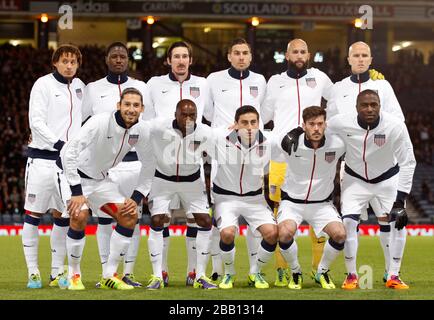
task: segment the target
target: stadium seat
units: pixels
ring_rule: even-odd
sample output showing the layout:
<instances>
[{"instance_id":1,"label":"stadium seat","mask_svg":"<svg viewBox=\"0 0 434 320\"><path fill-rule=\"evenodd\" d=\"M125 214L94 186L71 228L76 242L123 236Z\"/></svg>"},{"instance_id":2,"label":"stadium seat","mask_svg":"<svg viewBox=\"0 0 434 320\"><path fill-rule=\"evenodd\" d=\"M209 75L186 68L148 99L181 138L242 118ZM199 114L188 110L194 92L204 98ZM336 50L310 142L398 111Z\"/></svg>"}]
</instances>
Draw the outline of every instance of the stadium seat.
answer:
<instances>
[{"instance_id":1,"label":"stadium seat","mask_svg":"<svg viewBox=\"0 0 434 320\"><path fill-rule=\"evenodd\" d=\"M18 225L22 225L24 222L24 218L22 214L20 213L14 213L12 216L12 218L13 224Z\"/></svg>"},{"instance_id":2,"label":"stadium seat","mask_svg":"<svg viewBox=\"0 0 434 320\"><path fill-rule=\"evenodd\" d=\"M2 224L5 225L11 225L12 223L12 216L9 214L6 213L1 215L2 217Z\"/></svg>"}]
</instances>

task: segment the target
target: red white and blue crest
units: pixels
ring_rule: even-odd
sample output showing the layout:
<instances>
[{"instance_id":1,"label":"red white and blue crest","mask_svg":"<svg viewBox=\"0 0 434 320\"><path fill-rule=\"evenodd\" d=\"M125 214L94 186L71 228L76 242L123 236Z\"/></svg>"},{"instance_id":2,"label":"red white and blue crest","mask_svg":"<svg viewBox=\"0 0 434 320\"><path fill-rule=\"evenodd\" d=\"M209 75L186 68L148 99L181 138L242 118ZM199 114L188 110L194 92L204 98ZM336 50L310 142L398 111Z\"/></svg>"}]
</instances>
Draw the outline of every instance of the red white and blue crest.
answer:
<instances>
[{"instance_id":1,"label":"red white and blue crest","mask_svg":"<svg viewBox=\"0 0 434 320\"><path fill-rule=\"evenodd\" d=\"M386 142L386 135L384 134L375 134L374 137L374 143L379 147L383 146Z\"/></svg>"},{"instance_id":2,"label":"red white and blue crest","mask_svg":"<svg viewBox=\"0 0 434 320\"><path fill-rule=\"evenodd\" d=\"M198 141L194 140L195 141L190 141L189 146L188 145L189 150L194 151L196 151L199 146L200 146L201 142L202 141Z\"/></svg>"},{"instance_id":3,"label":"red white and blue crest","mask_svg":"<svg viewBox=\"0 0 434 320\"><path fill-rule=\"evenodd\" d=\"M196 99L197 98L200 96L200 88L198 87L190 87L190 96L191 96Z\"/></svg>"},{"instance_id":4,"label":"red white and blue crest","mask_svg":"<svg viewBox=\"0 0 434 320\"><path fill-rule=\"evenodd\" d=\"M82 92L81 88L79 88L75 90L76 92L77 97L81 100L82 98Z\"/></svg>"},{"instance_id":5,"label":"red white and blue crest","mask_svg":"<svg viewBox=\"0 0 434 320\"><path fill-rule=\"evenodd\" d=\"M310 88L315 88L317 84L315 78L306 78L306 82L307 86L312 87Z\"/></svg>"},{"instance_id":6,"label":"red white and blue crest","mask_svg":"<svg viewBox=\"0 0 434 320\"><path fill-rule=\"evenodd\" d=\"M30 203L34 203L35 199L36 199L36 195L34 194L28 194L28 197L27 198Z\"/></svg>"},{"instance_id":7,"label":"red white and blue crest","mask_svg":"<svg viewBox=\"0 0 434 320\"><path fill-rule=\"evenodd\" d=\"M139 136L138 134L131 134L133 135L129 135L128 144L131 146L133 146L137 143Z\"/></svg>"},{"instance_id":8,"label":"red white and blue crest","mask_svg":"<svg viewBox=\"0 0 434 320\"><path fill-rule=\"evenodd\" d=\"M265 154L266 150L266 146L262 145L258 145L260 146L257 146L256 151L257 155L261 157Z\"/></svg>"},{"instance_id":9,"label":"red white and blue crest","mask_svg":"<svg viewBox=\"0 0 434 320\"><path fill-rule=\"evenodd\" d=\"M335 160L336 154L336 152L325 152L325 161L329 163L331 163Z\"/></svg>"},{"instance_id":10,"label":"red white and blue crest","mask_svg":"<svg viewBox=\"0 0 434 320\"><path fill-rule=\"evenodd\" d=\"M255 99L258 95L259 91L257 86L250 86L250 91L251 97L252 95Z\"/></svg>"}]
</instances>

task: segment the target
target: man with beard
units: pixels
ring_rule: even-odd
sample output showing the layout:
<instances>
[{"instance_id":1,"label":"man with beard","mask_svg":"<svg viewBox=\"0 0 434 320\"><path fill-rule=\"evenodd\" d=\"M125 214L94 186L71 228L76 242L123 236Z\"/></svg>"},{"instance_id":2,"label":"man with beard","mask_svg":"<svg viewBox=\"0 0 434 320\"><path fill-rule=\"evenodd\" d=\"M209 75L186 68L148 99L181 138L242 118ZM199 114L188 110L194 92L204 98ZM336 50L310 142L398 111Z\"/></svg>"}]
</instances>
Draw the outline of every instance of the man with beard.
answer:
<instances>
[{"instance_id":1,"label":"man with beard","mask_svg":"<svg viewBox=\"0 0 434 320\"><path fill-rule=\"evenodd\" d=\"M91 116L105 112L111 112L115 110L120 98L121 92L126 88L135 88L142 94L145 110L150 109L151 104L147 87L144 82L128 76L128 49L122 42L114 42L107 47L105 61L108 68L108 73L106 77L90 83L86 86L83 104L83 121ZM137 181L141 166L134 148L121 161L116 167L110 169L109 172L111 179L118 184L123 195L127 197L131 194ZM109 215L98 209L99 212L95 213L98 217L98 227L96 233L103 274L105 273L109 253L113 219ZM140 234L139 222L142 214L141 206L139 206L138 214L139 215L130 246L124 260L124 275L122 279L125 283L139 288L142 285L135 279L134 272L134 267L141 237ZM100 282L95 286L100 287Z\"/></svg>"},{"instance_id":2,"label":"man with beard","mask_svg":"<svg viewBox=\"0 0 434 320\"><path fill-rule=\"evenodd\" d=\"M190 73L189 69L193 61L193 52L191 46L187 43L182 41L172 43L167 52L167 62L170 67L169 73L165 75L152 77L147 83L150 91L151 104L150 113L145 110L145 118L158 117L172 119L178 102L183 99L189 99L193 101L197 107L197 119L201 120L205 107L209 99L209 89L208 84L205 78L196 76ZM187 270L186 285L189 286L193 285L195 279L196 259L196 246L197 226L194 219L187 217L186 245L188 261ZM166 218L163 232L164 242L162 269L163 278L165 287L169 285L169 271L167 261L169 246L169 232L170 216L171 212L169 212ZM171 211L172 211L179 208L179 200L176 194L175 194L171 204ZM152 243L155 234L151 233L149 239Z\"/></svg>"}]
</instances>

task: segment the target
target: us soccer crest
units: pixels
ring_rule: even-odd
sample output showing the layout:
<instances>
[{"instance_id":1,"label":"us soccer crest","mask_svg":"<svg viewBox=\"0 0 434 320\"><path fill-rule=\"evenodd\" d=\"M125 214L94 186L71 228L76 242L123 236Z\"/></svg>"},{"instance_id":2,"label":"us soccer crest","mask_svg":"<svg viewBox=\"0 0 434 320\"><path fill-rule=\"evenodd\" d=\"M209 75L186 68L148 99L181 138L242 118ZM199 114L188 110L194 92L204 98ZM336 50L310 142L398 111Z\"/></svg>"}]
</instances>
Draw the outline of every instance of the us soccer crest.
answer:
<instances>
[{"instance_id":1,"label":"us soccer crest","mask_svg":"<svg viewBox=\"0 0 434 320\"><path fill-rule=\"evenodd\" d=\"M385 144L386 140L386 135L384 134L375 134L374 137L374 143L379 147L383 146Z\"/></svg>"},{"instance_id":2,"label":"us soccer crest","mask_svg":"<svg viewBox=\"0 0 434 320\"><path fill-rule=\"evenodd\" d=\"M137 143L139 136L138 134L133 134L135 135L129 135L128 143L130 146L134 146Z\"/></svg>"},{"instance_id":3,"label":"us soccer crest","mask_svg":"<svg viewBox=\"0 0 434 320\"><path fill-rule=\"evenodd\" d=\"M81 88L79 88L75 90L76 92L77 97L81 100L82 98L82 92Z\"/></svg>"},{"instance_id":4,"label":"us soccer crest","mask_svg":"<svg viewBox=\"0 0 434 320\"><path fill-rule=\"evenodd\" d=\"M34 194L28 194L28 197L27 198L30 203L34 203L35 199L36 199L36 195Z\"/></svg>"},{"instance_id":5,"label":"us soccer crest","mask_svg":"<svg viewBox=\"0 0 434 320\"><path fill-rule=\"evenodd\" d=\"M325 152L325 161L329 163L331 163L335 160L336 152Z\"/></svg>"},{"instance_id":6,"label":"us soccer crest","mask_svg":"<svg viewBox=\"0 0 434 320\"><path fill-rule=\"evenodd\" d=\"M194 98L198 98L200 95L200 88L198 87L190 87L190 96L192 96Z\"/></svg>"},{"instance_id":7,"label":"us soccer crest","mask_svg":"<svg viewBox=\"0 0 434 320\"><path fill-rule=\"evenodd\" d=\"M265 154L266 150L266 146L260 145L256 148L256 151L257 155L261 157Z\"/></svg>"},{"instance_id":8,"label":"us soccer crest","mask_svg":"<svg viewBox=\"0 0 434 320\"><path fill-rule=\"evenodd\" d=\"M196 151L199 146L200 146L201 142L202 141L190 141L189 146L188 145L189 150L194 152L195 151Z\"/></svg>"},{"instance_id":9,"label":"us soccer crest","mask_svg":"<svg viewBox=\"0 0 434 320\"><path fill-rule=\"evenodd\" d=\"M307 86L312 87L310 88L315 88L317 84L315 78L306 78L306 82Z\"/></svg>"},{"instance_id":10,"label":"us soccer crest","mask_svg":"<svg viewBox=\"0 0 434 320\"><path fill-rule=\"evenodd\" d=\"M258 91L259 91L257 86L250 86L250 91L251 97L252 95L255 99L258 95Z\"/></svg>"}]
</instances>

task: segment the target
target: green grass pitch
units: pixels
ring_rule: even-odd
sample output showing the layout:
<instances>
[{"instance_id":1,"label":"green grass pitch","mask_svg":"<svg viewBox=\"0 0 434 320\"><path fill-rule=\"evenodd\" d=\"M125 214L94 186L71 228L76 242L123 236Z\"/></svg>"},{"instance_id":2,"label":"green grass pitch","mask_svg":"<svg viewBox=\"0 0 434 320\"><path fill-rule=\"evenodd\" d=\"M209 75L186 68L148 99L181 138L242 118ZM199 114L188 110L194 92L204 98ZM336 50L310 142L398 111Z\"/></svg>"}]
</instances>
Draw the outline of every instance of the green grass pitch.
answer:
<instances>
[{"instance_id":1,"label":"green grass pitch","mask_svg":"<svg viewBox=\"0 0 434 320\"><path fill-rule=\"evenodd\" d=\"M234 290L217 290L207 291L185 286L186 252L184 237L172 237L170 243L169 259L170 277L170 286L158 291L148 291L142 287L128 292L122 291L95 289L101 271L95 236L87 236L82 266L82 274L86 291L76 292L47 287L51 260L48 236L40 237L40 248L39 261L43 284L43 289L26 289L27 274L20 236L0 237L0 300L10 299L45 300L104 300L108 299L119 300L150 300L154 299L167 300L193 300L198 299L219 300L223 299L260 300L290 300L305 299L322 300L326 299L349 300L371 300L434 299L434 279L433 275L434 257L434 237L408 237L402 269L402 278L411 288L405 292L385 288L382 279L384 266L382 251L378 237L360 237L358 267L369 264L373 269L373 288L348 292L339 288L345 276L344 263L342 254L332 265L331 274L338 289L329 291L322 289L309 278L311 254L309 237L301 237L297 239L299 247L299 256L304 275L304 288L300 291L293 291L286 288L277 288L272 285L275 276L274 267L274 258L264 270L266 277L270 284L270 289L260 290L247 286L248 263L244 236L236 239L236 267L237 275ZM147 238L143 237L135 269L136 277L145 284L150 276L151 269L147 249ZM211 262L207 272L210 273Z\"/></svg>"}]
</instances>

